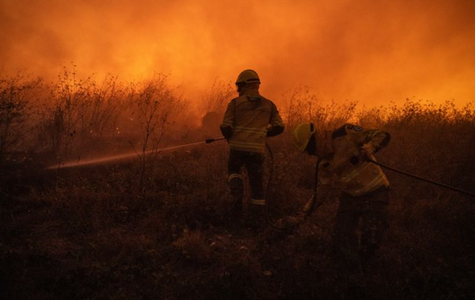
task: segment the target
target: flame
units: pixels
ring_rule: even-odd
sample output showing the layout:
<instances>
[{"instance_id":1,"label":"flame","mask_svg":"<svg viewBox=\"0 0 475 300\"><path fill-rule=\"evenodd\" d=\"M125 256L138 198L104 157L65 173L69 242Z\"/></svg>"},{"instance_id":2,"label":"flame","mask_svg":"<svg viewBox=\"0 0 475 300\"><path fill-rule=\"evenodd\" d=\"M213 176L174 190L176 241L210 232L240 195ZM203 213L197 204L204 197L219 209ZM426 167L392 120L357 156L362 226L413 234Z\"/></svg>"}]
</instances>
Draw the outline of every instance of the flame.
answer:
<instances>
[{"instance_id":1,"label":"flame","mask_svg":"<svg viewBox=\"0 0 475 300\"><path fill-rule=\"evenodd\" d=\"M460 105L475 100L475 54L475 2L460 0L387 1L313 0L244 1L218 0L179 0L175 1L153 0L123 1L112 0L94 1L90 0L69 2L52 0L38 1L0 0L1 73L12 73L25 69L34 74L54 79L60 71L60 66L74 62L82 74L88 75L94 72L98 78L111 73L126 81L150 77L156 72L171 74L175 84L181 85L189 98L196 99L219 78L233 83L241 69L254 68L262 78L262 93L278 102L284 91L299 85L309 86L324 98L340 101L347 99L373 105L402 102L407 98L425 99L437 102L454 99Z\"/></svg>"}]
</instances>

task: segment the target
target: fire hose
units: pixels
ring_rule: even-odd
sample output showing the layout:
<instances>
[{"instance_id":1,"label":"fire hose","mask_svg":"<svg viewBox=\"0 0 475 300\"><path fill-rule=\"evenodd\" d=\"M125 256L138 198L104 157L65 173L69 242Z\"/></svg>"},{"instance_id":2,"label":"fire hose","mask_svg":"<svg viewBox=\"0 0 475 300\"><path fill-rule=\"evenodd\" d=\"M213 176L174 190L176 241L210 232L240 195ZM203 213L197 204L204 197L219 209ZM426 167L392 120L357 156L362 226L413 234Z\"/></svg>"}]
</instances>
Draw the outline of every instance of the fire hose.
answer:
<instances>
[{"instance_id":1,"label":"fire hose","mask_svg":"<svg viewBox=\"0 0 475 300\"><path fill-rule=\"evenodd\" d=\"M73 160L73 161L62 162L46 167L47 170L56 170L70 168L80 167L93 165L110 163L118 161L122 161L134 159L143 155L147 155L159 153L163 151L177 150L182 148L204 144L208 144L225 139L223 136L219 138L209 138L203 141L196 142L180 145L163 148L144 151L141 153L136 151L103 157L96 158L82 159Z\"/></svg>"},{"instance_id":2,"label":"fire hose","mask_svg":"<svg viewBox=\"0 0 475 300\"><path fill-rule=\"evenodd\" d=\"M313 193L310 199L310 206L305 209L303 218L300 221L288 226L279 226L272 218L269 211L269 201L266 201L264 209L267 223L273 228L279 230L290 230L300 226L307 222L312 213L324 203L324 199L318 203L318 196L317 192L318 188L318 182L319 158L317 157L315 169L315 176ZM436 185L458 192L475 197L475 193L467 191L435 181L404 171L400 170L378 162L372 159L367 158L368 161L381 167L400 174ZM270 146L266 142L266 147L270 157L270 166L269 177L266 189L266 196L269 194L274 170L274 159L273 152ZM206 144L226 139L223 137L218 138L210 138L205 140ZM349 161L353 164L358 163L358 157L354 157Z\"/></svg>"},{"instance_id":3,"label":"fire hose","mask_svg":"<svg viewBox=\"0 0 475 300\"><path fill-rule=\"evenodd\" d=\"M264 209L265 211L265 216L268 224L273 228L277 230L290 230L298 227L304 224L308 220L310 216L317 208L323 204L323 201L317 203L317 191L318 183L317 185L319 164L319 159L317 156L317 161L315 171L315 180L313 194L311 198L310 197L311 204L310 208L306 211L304 216L302 220L293 224L286 226L280 226L274 221L270 215L269 210L269 201L266 200ZM274 159L272 150L266 142L266 147L269 153L271 161L270 169L268 182L266 190L266 199L269 192L273 175L274 163Z\"/></svg>"},{"instance_id":4,"label":"fire hose","mask_svg":"<svg viewBox=\"0 0 475 300\"><path fill-rule=\"evenodd\" d=\"M315 178L313 194L309 201L311 201L309 206L303 212L305 213L301 221L285 227L278 226L277 222L274 221L270 215L269 210L269 201L266 201L265 207L264 207L266 220L271 227L278 230L289 230L300 226L306 222L314 211L324 203L324 200L317 202L319 158L317 157L315 172ZM475 193L464 190L438 182L404 171L392 167L369 158L367 158L368 161L385 169L416 179L423 181L448 189L474 197L475 197ZM88 160L81 162L77 161L54 165L47 168L48 169L56 169L81 166L99 163L104 163L116 160L130 159L138 154L134 152L135 153L130 153L102 158ZM218 141L225 140L225 137L221 137L217 138L209 138L204 141L192 143L155 150L148 151L145 153L176 149L205 143L208 144ZM270 165L269 177L266 189L266 195L268 195L270 190L274 169L274 156L271 148L266 142L266 148L269 153L271 162ZM353 164L358 163L358 157L352 157L349 161Z\"/></svg>"},{"instance_id":5,"label":"fire hose","mask_svg":"<svg viewBox=\"0 0 475 300\"><path fill-rule=\"evenodd\" d=\"M383 164L371 159L368 159L368 161L381 167L394 172L410 177L423 181L442 187L474 197L475 197L475 193L474 193L467 191L451 186L438 182L429 179L416 175L391 167L387 165Z\"/></svg>"},{"instance_id":6,"label":"fire hose","mask_svg":"<svg viewBox=\"0 0 475 300\"><path fill-rule=\"evenodd\" d=\"M288 230L293 229L302 225L307 221L312 213L325 202L323 200L317 203L318 174L319 164L319 159L317 156L316 168L315 173L314 192L310 200L311 204L309 208L305 213L304 217L301 221L285 227L281 227L276 224L272 219L269 213L268 206L268 201L266 201L265 209L265 213L268 224L273 228L279 230ZM367 161L383 168L406 176L423 181L454 191L474 197L475 197L475 193L474 193L432 180L404 171L391 167L385 164L380 163L367 157ZM274 160L272 151L269 145L265 144L270 154L271 161L271 165L269 177L269 181L267 187L266 195L268 195L270 184L272 179L273 171ZM358 157L353 157L349 160L351 164L357 164L359 161Z\"/></svg>"}]
</instances>

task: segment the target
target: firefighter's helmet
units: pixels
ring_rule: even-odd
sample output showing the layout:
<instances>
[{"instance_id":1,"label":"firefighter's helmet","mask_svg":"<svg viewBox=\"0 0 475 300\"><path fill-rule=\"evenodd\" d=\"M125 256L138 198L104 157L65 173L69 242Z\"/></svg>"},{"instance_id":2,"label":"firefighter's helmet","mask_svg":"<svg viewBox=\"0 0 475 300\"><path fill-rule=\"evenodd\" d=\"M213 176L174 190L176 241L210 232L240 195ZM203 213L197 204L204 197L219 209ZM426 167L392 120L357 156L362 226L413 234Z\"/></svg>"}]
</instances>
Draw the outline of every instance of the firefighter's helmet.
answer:
<instances>
[{"instance_id":1,"label":"firefighter's helmet","mask_svg":"<svg viewBox=\"0 0 475 300\"><path fill-rule=\"evenodd\" d=\"M305 151L312 136L315 132L316 132L313 124L311 123L301 123L296 126L293 131L292 136L295 147L300 151L303 152Z\"/></svg>"},{"instance_id":2,"label":"firefighter's helmet","mask_svg":"<svg viewBox=\"0 0 475 300\"><path fill-rule=\"evenodd\" d=\"M260 83L260 80L258 75L254 70L248 69L243 71L239 74L239 75L236 81L236 85L242 84L255 83Z\"/></svg>"}]
</instances>

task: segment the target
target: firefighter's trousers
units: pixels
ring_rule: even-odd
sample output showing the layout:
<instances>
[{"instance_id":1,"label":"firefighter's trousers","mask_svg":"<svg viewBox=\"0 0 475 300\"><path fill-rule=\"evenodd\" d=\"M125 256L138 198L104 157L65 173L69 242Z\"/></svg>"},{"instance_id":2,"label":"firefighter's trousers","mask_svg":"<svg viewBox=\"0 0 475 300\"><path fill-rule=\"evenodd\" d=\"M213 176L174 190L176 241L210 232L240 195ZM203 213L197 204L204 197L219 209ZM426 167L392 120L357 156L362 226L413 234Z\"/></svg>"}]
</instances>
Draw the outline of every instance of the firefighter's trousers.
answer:
<instances>
[{"instance_id":1,"label":"firefighter's trousers","mask_svg":"<svg viewBox=\"0 0 475 300\"><path fill-rule=\"evenodd\" d=\"M340 198L340 204L336 218L336 223L334 229L334 250L340 263L352 268L357 266L365 268L371 262L374 257L375 253L379 247L383 237L389 226L388 217L389 191L387 187L383 186L368 194L356 197L343 193Z\"/></svg>"},{"instance_id":2,"label":"firefighter's trousers","mask_svg":"<svg viewBox=\"0 0 475 300\"><path fill-rule=\"evenodd\" d=\"M265 198L263 184L265 153L241 151L231 149L229 156L228 167L229 181L228 181L231 192L238 206L242 204L244 189L241 173L241 169L244 165L247 171L250 183L251 191L251 205L265 205Z\"/></svg>"}]
</instances>

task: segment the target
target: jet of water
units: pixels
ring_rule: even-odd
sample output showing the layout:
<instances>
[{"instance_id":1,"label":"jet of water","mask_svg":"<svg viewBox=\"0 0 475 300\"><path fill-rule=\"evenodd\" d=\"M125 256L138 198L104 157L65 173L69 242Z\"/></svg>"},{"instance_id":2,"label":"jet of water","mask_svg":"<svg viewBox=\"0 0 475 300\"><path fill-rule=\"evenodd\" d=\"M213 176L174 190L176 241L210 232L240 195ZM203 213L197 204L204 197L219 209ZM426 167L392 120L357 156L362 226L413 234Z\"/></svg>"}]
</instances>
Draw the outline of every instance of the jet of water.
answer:
<instances>
[{"instance_id":1,"label":"jet of water","mask_svg":"<svg viewBox=\"0 0 475 300\"><path fill-rule=\"evenodd\" d=\"M104 164L116 161L130 160L132 159L141 157L142 155L146 155L154 153L159 153L163 151L172 151L183 148L212 142L224 139L225 138L218 138L216 139L208 139L205 141L190 143L182 145L168 147L160 149L152 150L147 151L143 153L134 152L130 152L122 154L107 156L99 158L90 158L92 159L70 161L53 165L46 168L50 170L54 169L58 169L71 168L83 166L92 165Z\"/></svg>"}]
</instances>

